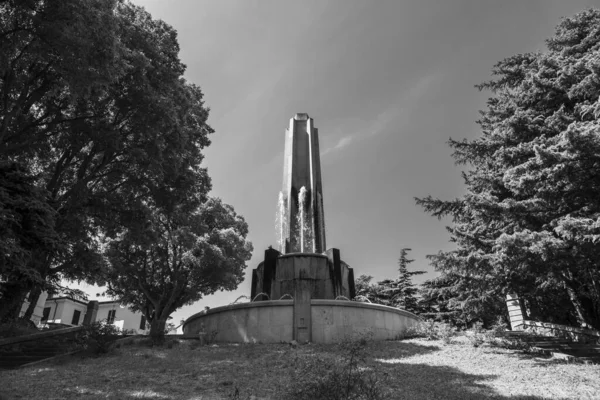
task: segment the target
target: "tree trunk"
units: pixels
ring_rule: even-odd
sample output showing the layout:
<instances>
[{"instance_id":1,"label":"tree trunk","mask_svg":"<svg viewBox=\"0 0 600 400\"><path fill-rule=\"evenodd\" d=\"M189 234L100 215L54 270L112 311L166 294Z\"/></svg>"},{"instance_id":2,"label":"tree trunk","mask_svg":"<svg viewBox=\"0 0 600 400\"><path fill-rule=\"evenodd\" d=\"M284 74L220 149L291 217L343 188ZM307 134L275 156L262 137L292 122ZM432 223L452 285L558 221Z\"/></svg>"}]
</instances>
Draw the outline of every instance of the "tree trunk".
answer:
<instances>
[{"instance_id":1,"label":"tree trunk","mask_svg":"<svg viewBox=\"0 0 600 400\"><path fill-rule=\"evenodd\" d=\"M592 326L585 310L573 287L569 283L565 281L565 287L572 303L576 311L577 322L581 327L586 328L591 328Z\"/></svg>"},{"instance_id":2,"label":"tree trunk","mask_svg":"<svg viewBox=\"0 0 600 400\"><path fill-rule=\"evenodd\" d=\"M155 312L155 317L150 324L150 332L149 334L151 339L154 344L162 344L165 340L165 330L167 319L160 319L156 316Z\"/></svg>"},{"instance_id":3,"label":"tree trunk","mask_svg":"<svg viewBox=\"0 0 600 400\"><path fill-rule=\"evenodd\" d=\"M0 322L13 322L17 320L25 298L29 289L23 285L15 284L7 284L4 289L2 298L0 300Z\"/></svg>"},{"instance_id":4,"label":"tree trunk","mask_svg":"<svg viewBox=\"0 0 600 400\"><path fill-rule=\"evenodd\" d=\"M42 290L40 285L36 285L30 292L29 297L29 305L25 313L22 317L22 319L26 320L30 320L32 315L35 310L38 300L41 294Z\"/></svg>"}]
</instances>

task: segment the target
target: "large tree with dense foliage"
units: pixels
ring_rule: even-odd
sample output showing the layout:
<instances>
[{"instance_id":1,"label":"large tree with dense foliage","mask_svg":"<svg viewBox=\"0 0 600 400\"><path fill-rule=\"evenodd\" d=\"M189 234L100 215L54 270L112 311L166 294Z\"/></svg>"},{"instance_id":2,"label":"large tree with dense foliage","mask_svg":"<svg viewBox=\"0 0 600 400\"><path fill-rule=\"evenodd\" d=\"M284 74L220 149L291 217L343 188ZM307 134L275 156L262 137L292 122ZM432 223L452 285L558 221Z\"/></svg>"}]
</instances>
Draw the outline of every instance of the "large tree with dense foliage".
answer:
<instances>
[{"instance_id":1,"label":"large tree with dense foliage","mask_svg":"<svg viewBox=\"0 0 600 400\"><path fill-rule=\"evenodd\" d=\"M39 272L38 263L44 260L36 260L33 256L33 249L43 249L49 252L54 249L58 239L54 230L54 210L45 202L40 190L32 183L33 179L28 175L24 166L19 163L0 160L0 273L4 281L0 285L0 296L4 303L4 309L11 311L2 317L11 320L17 319L25 293L20 296L11 296L12 293L19 293L19 289L23 281L41 283L43 280Z\"/></svg>"},{"instance_id":2,"label":"large tree with dense foliage","mask_svg":"<svg viewBox=\"0 0 600 400\"><path fill-rule=\"evenodd\" d=\"M504 296L509 292L515 292L524 298L532 318L566 323L576 321L579 325L600 328L600 115L600 10L589 9L565 19L557 26L555 35L547 40L548 51L515 55L497 63L493 69L494 79L478 86L493 93L479 122L483 134L474 140L450 141L456 162L471 167L463 176L467 192L463 197L450 201L443 201L429 197L417 199L417 203L434 216L452 218L452 226L448 228L457 249L430 256L431 263L440 272L451 275L455 305L473 318L481 317L493 310L503 309Z\"/></svg>"},{"instance_id":3,"label":"large tree with dense foliage","mask_svg":"<svg viewBox=\"0 0 600 400\"><path fill-rule=\"evenodd\" d=\"M209 198L195 210L177 203L167 211L146 203L138 209L145 215L108 244L110 265L107 276L108 284L107 293L143 312L150 324L150 335L156 343L163 340L167 319L176 309L199 300L205 295L211 294L218 290L234 290L243 279L245 264L251 257L252 245L246 239L248 228L243 218L235 213L234 209L219 199Z\"/></svg>"},{"instance_id":4,"label":"large tree with dense foliage","mask_svg":"<svg viewBox=\"0 0 600 400\"><path fill-rule=\"evenodd\" d=\"M202 160L201 150L209 144L208 136L213 130L205 123L209 112L204 106L200 89L182 79L186 67L180 62L176 31L164 22L155 20L142 8L123 1L92 0L88 1L71 0L57 1L28 0L0 2L0 160L20 163L24 180L37 189L29 194L51 211L53 221L47 225L53 232L47 233L57 239L51 248L44 246L30 247L24 240L19 244L35 263L23 267L23 271L37 271L16 281L2 269L0 280L1 289L0 316L15 314L4 299L22 297L24 293L54 286L63 278L95 281L106 266L98 238L100 234L114 236L134 217L129 205L148 198L159 205L174 196L186 196L189 191L207 193L211 185L205 169L199 167ZM0 210L8 209L11 204L1 203Z\"/></svg>"}]
</instances>

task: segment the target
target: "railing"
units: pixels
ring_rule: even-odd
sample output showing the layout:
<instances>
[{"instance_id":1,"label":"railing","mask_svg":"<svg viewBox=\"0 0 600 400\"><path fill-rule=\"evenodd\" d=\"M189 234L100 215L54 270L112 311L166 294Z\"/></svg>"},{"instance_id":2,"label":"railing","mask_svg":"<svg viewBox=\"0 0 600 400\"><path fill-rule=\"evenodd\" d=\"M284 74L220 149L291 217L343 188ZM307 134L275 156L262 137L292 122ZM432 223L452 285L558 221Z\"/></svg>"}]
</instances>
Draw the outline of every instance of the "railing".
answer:
<instances>
[{"instance_id":1,"label":"railing","mask_svg":"<svg viewBox=\"0 0 600 400\"><path fill-rule=\"evenodd\" d=\"M63 335L72 333L80 331L84 329L83 325L75 327L60 329L50 330L45 332L41 332L28 335L12 337L8 338L0 339L0 347L7 345L30 341L43 339L55 336Z\"/></svg>"}]
</instances>

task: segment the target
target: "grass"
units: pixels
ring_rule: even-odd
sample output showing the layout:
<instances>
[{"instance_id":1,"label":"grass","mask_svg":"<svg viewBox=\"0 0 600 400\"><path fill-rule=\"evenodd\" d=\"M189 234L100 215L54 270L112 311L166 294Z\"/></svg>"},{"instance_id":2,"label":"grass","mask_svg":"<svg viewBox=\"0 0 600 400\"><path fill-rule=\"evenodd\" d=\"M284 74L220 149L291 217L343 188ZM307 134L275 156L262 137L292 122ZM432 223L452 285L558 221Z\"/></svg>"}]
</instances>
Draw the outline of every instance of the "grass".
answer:
<instances>
[{"instance_id":1,"label":"grass","mask_svg":"<svg viewBox=\"0 0 600 400\"><path fill-rule=\"evenodd\" d=\"M292 374L294 359L316 355L337 358L337 346L312 344L294 347L285 344L267 345L256 344L250 345L195 346L193 342L184 341L172 347L150 348L136 345L124 346L98 358L73 358L14 371L0 371L0 399L197 399L263 399L280 400ZM512 350L486 346L473 348L465 337L458 337L450 344L422 339L385 342L372 342L368 344L368 365L379 370L388 377L384 380L391 399L600 399L600 365L573 364L547 357L525 354Z\"/></svg>"}]
</instances>

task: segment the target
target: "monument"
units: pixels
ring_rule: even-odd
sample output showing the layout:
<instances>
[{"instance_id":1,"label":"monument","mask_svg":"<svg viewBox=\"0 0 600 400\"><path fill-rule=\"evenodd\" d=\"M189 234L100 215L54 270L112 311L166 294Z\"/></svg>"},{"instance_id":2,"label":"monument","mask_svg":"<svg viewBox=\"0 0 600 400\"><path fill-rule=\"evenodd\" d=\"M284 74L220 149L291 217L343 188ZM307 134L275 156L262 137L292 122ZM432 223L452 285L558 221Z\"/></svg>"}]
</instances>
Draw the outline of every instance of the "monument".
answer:
<instances>
[{"instance_id":1,"label":"monument","mask_svg":"<svg viewBox=\"0 0 600 400\"><path fill-rule=\"evenodd\" d=\"M278 249L268 248L264 254L264 260L252 272L250 303L233 304L192 315L183 325L184 334L215 332L215 340L223 342L277 342L295 340L300 343L311 342L331 342L340 340L350 332L366 330L375 332L374 339L391 339L420 319L413 314L393 307L349 301L355 297L354 272L340 257L340 251L335 248L326 249L326 239L318 130L309 114L299 113L290 119L289 126L285 133L285 146L282 190L279 195L277 214Z\"/></svg>"},{"instance_id":2,"label":"monument","mask_svg":"<svg viewBox=\"0 0 600 400\"><path fill-rule=\"evenodd\" d=\"M303 252L322 253L326 250L321 171L318 130L314 125L314 120L306 114L298 114L290 120L289 128L285 131L285 141L283 186L279 198L278 211L279 237L279 249L281 253Z\"/></svg>"},{"instance_id":3,"label":"monument","mask_svg":"<svg viewBox=\"0 0 600 400\"><path fill-rule=\"evenodd\" d=\"M285 133L285 144L283 186L279 196L277 219L279 250L269 249L265 252L264 261L253 271L251 299L259 295L258 300L276 300L286 295L296 299L303 290L313 299L334 299L338 297L353 298L355 294L353 269L341 260L339 250L334 248L326 250L323 198L318 131L312 118L302 112L290 119L289 127Z\"/></svg>"}]
</instances>

